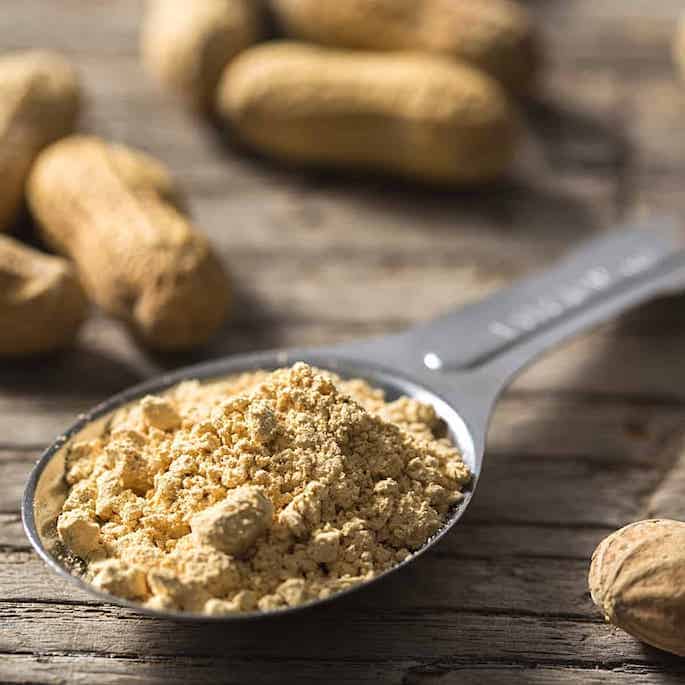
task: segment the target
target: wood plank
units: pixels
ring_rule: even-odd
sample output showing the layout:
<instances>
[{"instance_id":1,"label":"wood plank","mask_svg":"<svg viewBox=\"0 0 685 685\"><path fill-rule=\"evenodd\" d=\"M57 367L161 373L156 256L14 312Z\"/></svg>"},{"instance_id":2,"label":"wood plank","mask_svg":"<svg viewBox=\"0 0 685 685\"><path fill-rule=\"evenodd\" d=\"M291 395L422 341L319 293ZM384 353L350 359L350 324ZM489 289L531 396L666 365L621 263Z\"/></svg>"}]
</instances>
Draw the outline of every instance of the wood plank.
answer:
<instances>
[{"instance_id":1,"label":"wood plank","mask_svg":"<svg viewBox=\"0 0 685 685\"><path fill-rule=\"evenodd\" d=\"M683 396L683 382L685 375L685 368L680 361L681 356L678 352L682 333L678 331L655 335L633 335L628 331L615 335L611 325L607 325L601 332L579 337L565 346L553 352L534 365L513 384L513 389L540 392L554 388L559 392L576 392L601 395L614 395L626 398L630 397L639 402L640 398L681 403Z\"/></svg>"},{"instance_id":2,"label":"wood plank","mask_svg":"<svg viewBox=\"0 0 685 685\"><path fill-rule=\"evenodd\" d=\"M650 517L668 518L685 521L685 444L681 441L676 446L676 458L672 461L672 465L664 474L662 479L646 502L642 513L645 518Z\"/></svg>"},{"instance_id":3,"label":"wood plank","mask_svg":"<svg viewBox=\"0 0 685 685\"><path fill-rule=\"evenodd\" d=\"M545 456L532 457L496 456L486 463L478 491L468 513L469 521L493 521L555 525L570 524L595 526L620 525L636 517L642 501L649 495L660 478L658 469L638 468L596 464L581 458L575 459L551 460Z\"/></svg>"},{"instance_id":4,"label":"wood plank","mask_svg":"<svg viewBox=\"0 0 685 685\"><path fill-rule=\"evenodd\" d=\"M36 459L35 453L28 453L1 450L0 455L0 482L2 486L0 493L0 514L12 515L18 513L20 509L20 503L26 481L31 468Z\"/></svg>"},{"instance_id":5,"label":"wood plank","mask_svg":"<svg viewBox=\"0 0 685 685\"><path fill-rule=\"evenodd\" d=\"M262 662L256 667L254 660L239 656L206 658L180 655L160 658L121 658L86 654L33 656L12 654L0 656L0 679L7 683L40 683L62 685L68 673L69 683L89 685L96 681L101 685L115 685L122 682L144 685L155 683L182 683L186 685L205 685L209 682L235 683L256 682L265 685L291 682L319 684L334 677L336 683L353 685L367 683L400 683L406 672L417 663L412 660L400 660L378 664L368 662L293 660L277 663Z\"/></svg>"},{"instance_id":6,"label":"wood plank","mask_svg":"<svg viewBox=\"0 0 685 685\"><path fill-rule=\"evenodd\" d=\"M24 533L19 511L15 513L10 513L0 514L0 548L10 548L13 550L25 550L29 549L29 543Z\"/></svg>"},{"instance_id":7,"label":"wood plank","mask_svg":"<svg viewBox=\"0 0 685 685\"><path fill-rule=\"evenodd\" d=\"M488 438L488 453L495 455L503 453L533 456L541 455L541 445L547 458L574 458L580 455L599 464L625 464L665 467L674 460L673 444L685 429L685 408L678 403L673 404L615 398L570 393L552 394L536 393L528 390L523 378L517 386L522 390L513 390L505 395L496 408Z\"/></svg>"},{"instance_id":8,"label":"wood plank","mask_svg":"<svg viewBox=\"0 0 685 685\"><path fill-rule=\"evenodd\" d=\"M679 672L675 663L668 672L645 665L630 665L611 669L562 667L526 669L520 666L508 664L483 663L477 667L461 664L453 660L439 662L398 659L380 664L367 662L292 660L275 664L264 661L258 665L258 682L265 685L290 682L319 684L332 678L341 685L382 682L391 684L418 685L560 685L575 682L591 685L672 685ZM218 678L225 683L255 682L255 661L236 655L210 658L181 656L156 658L121 658L105 656L74 654L70 655L56 654L33 656L22 654L0 655L0 678L9 683L31 683L62 684L66 673L71 683L88 685L95 680L103 685L112 685L123 682L134 684L165 683L183 683L189 685L203 685Z\"/></svg>"},{"instance_id":9,"label":"wood plank","mask_svg":"<svg viewBox=\"0 0 685 685\"><path fill-rule=\"evenodd\" d=\"M632 82L628 80L622 82L626 112L626 126L633 148L633 161L638 175L636 186L639 192L649 181L648 174L656 174L677 179L685 167L685 144L674 143L683 139L683 122L685 118L685 83L677 77L674 66L672 72L662 72L657 75L638 75Z\"/></svg>"},{"instance_id":10,"label":"wood plank","mask_svg":"<svg viewBox=\"0 0 685 685\"><path fill-rule=\"evenodd\" d=\"M607 668L629 664L642 664L667 667L677 659L652 651L647 651L633 638L601 622L509 615L457 612L403 611L400 591L384 611L365 608L363 594L350 597L319 611L307 612L277 621L264 621L223 626L220 631L212 624L193 624L138 617L123 609L107 605L91 606L0 602L0 619L5 629L0 634L0 652L77 653L138 658L170 657L185 654L216 658L242 654L257 662L277 660L282 662L313 658L312 645L316 646L316 661L368 661L379 664L398 659L453 659L456 653L460 659L487 663L491 660L530 666L542 666L569 663L587 666L600 663ZM45 630L45 625L51 622L62 627L58 630Z\"/></svg>"},{"instance_id":11,"label":"wood plank","mask_svg":"<svg viewBox=\"0 0 685 685\"><path fill-rule=\"evenodd\" d=\"M670 67L670 55L668 49L676 20L683 6L676 0L667 0L656 3L646 0L632 0L629 4L619 0L605 0L599 3L589 0L558 0L550 2L534 2L530 6L543 23L545 43L550 59L592 67L598 64L608 64L626 74L637 69L658 71Z\"/></svg>"},{"instance_id":12,"label":"wood plank","mask_svg":"<svg viewBox=\"0 0 685 685\"><path fill-rule=\"evenodd\" d=\"M124 53L134 55L137 51L137 32L142 4L141 0L120 0L104 3L85 0L72 0L68 2L45 3L40 0L29 0L21 3L12 3L3 9L3 30L0 34L0 50L20 49L39 46L48 49L56 49L71 55L86 54L98 54L114 56Z\"/></svg>"}]
</instances>

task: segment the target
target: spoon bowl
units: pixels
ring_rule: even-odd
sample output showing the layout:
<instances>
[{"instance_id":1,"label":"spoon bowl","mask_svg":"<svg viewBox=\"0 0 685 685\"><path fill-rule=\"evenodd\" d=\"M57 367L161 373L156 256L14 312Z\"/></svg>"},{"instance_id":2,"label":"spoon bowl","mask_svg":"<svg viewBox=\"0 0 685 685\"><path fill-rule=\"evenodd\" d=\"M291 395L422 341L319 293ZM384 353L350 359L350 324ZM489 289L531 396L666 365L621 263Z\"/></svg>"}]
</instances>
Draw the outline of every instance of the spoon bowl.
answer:
<instances>
[{"instance_id":1,"label":"spoon bowl","mask_svg":"<svg viewBox=\"0 0 685 685\"><path fill-rule=\"evenodd\" d=\"M298 350L292 349L241 355L188 367L135 386L114 396L80 417L42 456L30 476L24 496L23 517L25 529L31 543L43 560L57 573L104 601L129 607L150 615L163 615L183 620L219 621L256 618L276 614L288 613L328 601L366 586L407 564L431 546L449 530L462 515L471 499L482 461L482 452L478 452L468 427L446 397L413 379L375 364L366 363L341 356L332 350ZM162 612L145 608L134 602L99 591L80 577L83 567L81 562L68 553L57 536L56 522L69 489L63 477L65 456L68 447L75 442L95 438L106 430L108 423L119 410L149 394L160 394L185 380L214 381L233 375L258 369L269 370L291 365L298 361L303 361L313 366L331 371L345 378L365 378L371 385L384 391L387 399L392 400L404 395L432 405L447 427L447 436L460 450L464 461L472 475L472 481L464 493L464 499L452 508L441 529L422 547L405 560L371 580L328 597L299 606L265 612L261 611L224 616L210 616L181 612Z\"/></svg>"},{"instance_id":2,"label":"spoon bowl","mask_svg":"<svg viewBox=\"0 0 685 685\"><path fill-rule=\"evenodd\" d=\"M187 621L242 621L292 613L342 597L379 580L405 566L434 545L461 518L471 500L481 472L489 418L497 398L513 377L542 353L578 333L658 295L685 288L685 249L676 222L663 219L617 230L592 241L548 271L522 281L478 303L396 335L330 347L287 349L240 355L191 366L143 383L112 397L78 418L41 456L29 478L22 501L22 516L26 534L37 553L54 571L102 601L126 606L141 613ZM56 522L68 490L64 477L65 453L71 443L101 435L116 411L148 394L159 394L183 381L193 379L206 382L257 369L271 370L300 361L337 373L344 378L362 378L384 391L389 401L404 395L432 405L447 427L447 435L458 448L473 477L461 501L450 510L441 529L407 559L372 579L322 599L283 609L217 616L154 610L95 589L81 578L82 564L64 549L56 533Z\"/></svg>"}]
</instances>

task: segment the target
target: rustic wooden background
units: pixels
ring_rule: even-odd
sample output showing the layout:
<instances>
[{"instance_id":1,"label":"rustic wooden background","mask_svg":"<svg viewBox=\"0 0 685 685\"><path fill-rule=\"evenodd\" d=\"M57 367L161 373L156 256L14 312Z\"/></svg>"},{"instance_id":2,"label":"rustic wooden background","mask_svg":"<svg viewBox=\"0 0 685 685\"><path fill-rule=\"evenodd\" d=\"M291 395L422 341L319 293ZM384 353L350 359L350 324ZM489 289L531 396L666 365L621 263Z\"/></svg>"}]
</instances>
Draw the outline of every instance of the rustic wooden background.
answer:
<instances>
[{"instance_id":1,"label":"rustic wooden background","mask_svg":"<svg viewBox=\"0 0 685 685\"><path fill-rule=\"evenodd\" d=\"M616 527L653 511L684 515L685 467L677 463L685 421L685 298L657 302L549 356L522 377L501 401L492 427L484 477L466 520L439 547L398 577L336 605L294 618L232 627L173 624L96 602L52 576L30 549L20 526L19 499L28 473L40 450L79 412L120 389L167 368L203 358L279 345L333 341L397 329L480 295L550 260L582 239L633 213L657 208L684 209L685 91L675 79L668 48L681 2L666 0L529 0L544 29L549 55L542 98L527 106L528 132L517 168L499 186L472 194L412 189L401 183L296 173L236 154L210 125L191 116L144 77L136 50L140 5L133 0L4 0L0 7L0 49L43 47L64 50L81 68L89 105L82 128L144 148L167 161L184 185L197 222L210 233L233 275L237 296L236 315L214 345L188 358L151 358L135 346L118 324L96 317L86 327L76 350L52 359L0 366L0 682L349 682L530 684L549 683L685 683L685 662L644 646L602 622L586 591L587 562L596 543Z\"/></svg>"}]
</instances>

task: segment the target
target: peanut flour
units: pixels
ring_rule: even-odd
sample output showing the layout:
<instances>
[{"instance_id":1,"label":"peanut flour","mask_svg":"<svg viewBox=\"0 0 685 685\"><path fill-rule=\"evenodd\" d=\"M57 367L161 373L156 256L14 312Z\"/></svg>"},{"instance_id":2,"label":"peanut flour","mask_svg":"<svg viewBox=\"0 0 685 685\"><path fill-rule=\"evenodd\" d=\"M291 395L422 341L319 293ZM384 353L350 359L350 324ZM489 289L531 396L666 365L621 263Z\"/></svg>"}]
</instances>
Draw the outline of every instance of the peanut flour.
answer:
<instances>
[{"instance_id":1,"label":"peanut flour","mask_svg":"<svg viewBox=\"0 0 685 685\"><path fill-rule=\"evenodd\" d=\"M300 363L274 372L256 371L206 385L193 381L180 384L162 396L148 396L117 414L102 437L73 445L66 459L65 476L70 489L57 523L59 536L69 551L86 562L86 579L99 589L159 609L211 614L279 609L324 597L369 579L404 560L438 531L450 506L459 501L470 476L458 450L440 433L443 426L432 407L406 397L390 402L363 380L346 380Z\"/></svg>"}]
</instances>

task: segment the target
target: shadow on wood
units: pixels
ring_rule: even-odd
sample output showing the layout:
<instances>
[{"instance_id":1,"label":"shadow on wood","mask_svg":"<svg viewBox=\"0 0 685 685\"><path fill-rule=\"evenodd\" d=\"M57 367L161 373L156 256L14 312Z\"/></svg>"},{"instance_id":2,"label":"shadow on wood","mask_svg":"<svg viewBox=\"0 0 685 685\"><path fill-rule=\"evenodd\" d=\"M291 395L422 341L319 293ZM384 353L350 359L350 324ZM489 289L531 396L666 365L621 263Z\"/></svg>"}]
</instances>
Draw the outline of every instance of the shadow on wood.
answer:
<instances>
[{"instance_id":1,"label":"shadow on wood","mask_svg":"<svg viewBox=\"0 0 685 685\"><path fill-rule=\"evenodd\" d=\"M525 104L525 111L528 124L543 152L549 168L559 171L575 169L586 173L588 169L605 170L611 173L616 173L629 165L633 147L617 121L605 120L588 111L583 111L574 105L540 97L535 99L529 99Z\"/></svg>"},{"instance_id":2,"label":"shadow on wood","mask_svg":"<svg viewBox=\"0 0 685 685\"><path fill-rule=\"evenodd\" d=\"M597 221L596 210L567 180L526 167L525 160L514 166L509 174L492 183L467 187L432 186L376 173L304 167L269 158L244 146L224 127L218 124L210 130L210 135L232 160L239 156L242 164L269 186L277 186L293 196L302 198L298 215L302 225L315 229L321 220L316 197L331 198L345 206L356 203L366 216L380 215L389 223L397 219L396 242L401 243L405 226L420 227L425 231L427 245L435 235L451 235L466 227L483 226L494 235L511 240L520 232L521 244L531 251L531 262L543 255L548 260L602 227ZM550 138L545 143L551 149L557 143Z\"/></svg>"},{"instance_id":3,"label":"shadow on wood","mask_svg":"<svg viewBox=\"0 0 685 685\"><path fill-rule=\"evenodd\" d=\"M97 401L143 380L144 374L110 353L83 343L71 349L38 358L14 360L3 360L0 364L0 386L3 392L8 394L77 397L85 396Z\"/></svg>"},{"instance_id":4,"label":"shadow on wood","mask_svg":"<svg viewBox=\"0 0 685 685\"><path fill-rule=\"evenodd\" d=\"M685 294L676 294L665 296L644 305L622 316L616 323L616 330L625 333L631 333L647 337L667 335L674 338L685 330Z\"/></svg>"}]
</instances>

